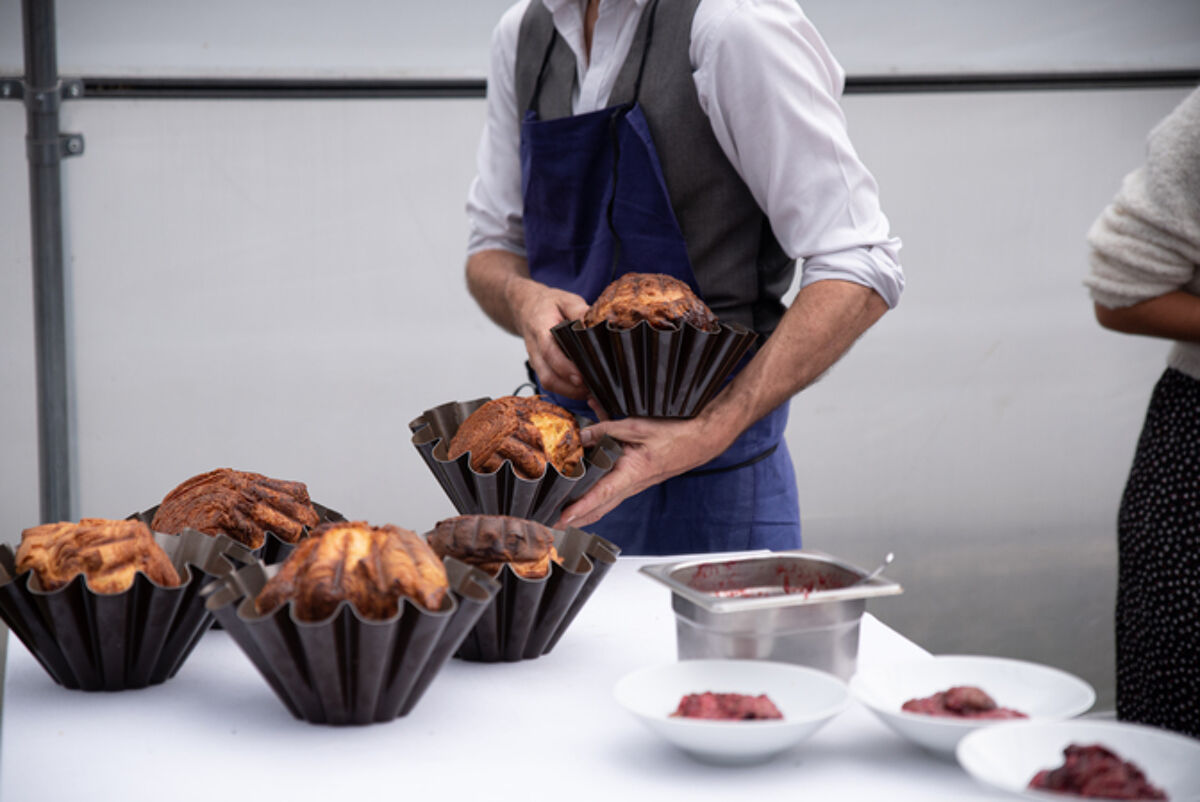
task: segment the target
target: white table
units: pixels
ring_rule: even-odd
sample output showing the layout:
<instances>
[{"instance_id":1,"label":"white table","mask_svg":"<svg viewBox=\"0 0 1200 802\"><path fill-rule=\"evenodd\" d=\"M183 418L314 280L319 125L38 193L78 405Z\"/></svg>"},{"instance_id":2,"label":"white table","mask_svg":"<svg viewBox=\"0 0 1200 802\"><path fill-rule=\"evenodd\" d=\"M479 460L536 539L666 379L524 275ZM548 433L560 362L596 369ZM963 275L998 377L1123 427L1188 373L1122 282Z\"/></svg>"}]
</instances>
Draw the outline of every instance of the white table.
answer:
<instances>
[{"instance_id":1,"label":"white table","mask_svg":"<svg viewBox=\"0 0 1200 802\"><path fill-rule=\"evenodd\" d=\"M0 745L0 801L9 802L75 800L179 800L183 799L390 800L678 800L1000 800L949 760L937 758L898 738L857 702L806 742L769 763L742 769L699 764L655 737L612 700L613 683L632 669L675 660L674 620L668 590L635 571L652 558L621 558L551 654L515 664L480 664L450 660L409 716L384 724L336 728L294 720L224 631L208 632L176 676L162 685L136 691L93 693L65 690L53 683L19 641L10 640ZM859 666L868 666L925 652L867 613L862 622Z\"/></svg>"}]
</instances>

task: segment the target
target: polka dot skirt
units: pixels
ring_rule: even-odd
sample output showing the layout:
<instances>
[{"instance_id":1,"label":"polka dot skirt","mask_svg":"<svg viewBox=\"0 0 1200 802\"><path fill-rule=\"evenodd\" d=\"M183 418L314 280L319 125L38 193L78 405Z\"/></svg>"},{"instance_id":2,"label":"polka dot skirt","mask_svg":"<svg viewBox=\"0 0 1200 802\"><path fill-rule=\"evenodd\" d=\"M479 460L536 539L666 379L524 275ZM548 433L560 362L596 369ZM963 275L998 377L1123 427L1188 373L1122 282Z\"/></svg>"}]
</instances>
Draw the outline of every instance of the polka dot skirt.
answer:
<instances>
[{"instance_id":1,"label":"polka dot skirt","mask_svg":"<svg viewBox=\"0 0 1200 802\"><path fill-rule=\"evenodd\" d=\"M1154 389L1118 515L1119 570L1116 615L1117 671L1117 718L1168 728L1200 738L1200 381L1168 368Z\"/></svg>"}]
</instances>

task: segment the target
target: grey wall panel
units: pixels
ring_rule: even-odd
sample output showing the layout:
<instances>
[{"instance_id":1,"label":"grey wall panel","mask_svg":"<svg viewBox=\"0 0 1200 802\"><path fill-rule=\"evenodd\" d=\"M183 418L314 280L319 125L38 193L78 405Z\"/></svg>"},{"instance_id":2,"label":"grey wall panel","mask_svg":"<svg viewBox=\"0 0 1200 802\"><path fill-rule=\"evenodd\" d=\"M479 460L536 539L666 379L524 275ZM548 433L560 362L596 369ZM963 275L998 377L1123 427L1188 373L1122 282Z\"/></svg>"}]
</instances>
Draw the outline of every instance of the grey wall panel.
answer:
<instances>
[{"instance_id":1,"label":"grey wall panel","mask_svg":"<svg viewBox=\"0 0 1200 802\"><path fill-rule=\"evenodd\" d=\"M1151 388L1164 366L1166 343L1105 332L1095 323L1085 288L1087 228L1143 154L1145 133L1187 93L1163 91L854 97L845 101L852 137L879 180L885 209L906 244L902 253L908 284L899 308L884 318L825 379L794 400L788 439L796 459L807 545L873 565L889 549L898 555L891 572L907 587L905 595L875 604L879 615L935 652L996 653L1048 662L1082 674L1098 686L1102 704L1111 706L1116 509Z\"/></svg>"},{"instance_id":2,"label":"grey wall panel","mask_svg":"<svg viewBox=\"0 0 1200 802\"><path fill-rule=\"evenodd\" d=\"M482 102L195 103L85 102L70 110L70 123L88 132L88 159L74 166L70 197L77 317L80 507L85 514L119 515L152 505L179 480L224 464L307 481L315 499L356 516L423 530L452 511L408 442L406 422L428 407L454 398L509 392L521 379L519 342L496 334L467 300L461 276L465 227L462 208L481 122Z\"/></svg>"},{"instance_id":3,"label":"grey wall panel","mask_svg":"<svg viewBox=\"0 0 1200 802\"><path fill-rule=\"evenodd\" d=\"M67 203L76 387L79 515L118 516L152 504L183 477L224 464L307 481L315 498L352 516L424 530L452 510L408 441L406 421L438 402L509 392L522 378L520 343L496 330L471 303L461 277L465 228L462 209L483 113L481 101L166 102L82 100L64 106L64 128L87 135L87 155L67 163ZM1116 504L1152 382L1163 366L1164 344L1104 332L1094 323L1084 289L1085 229L1141 155L1146 131L1185 94L1182 90L861 96L845 101L852 137L879 180L894 230L903 237L909 285L899 309L885 317L830 374L795 401L788 439L797 463L807 544L868 565L892 549L905 595L872 605L877 614L934 651L986 652L1028 657L1080 672L1111 702L1111 618ZM19 107L0 106L3 224L0 314L7 371L2 402L2 536L10 540L36 516L28 243Z\"/></svg>"},{"instance_id":4,"label":"grey wall panel","mask_svg":"<svg viewBox=\"0 0 1200 802\"><path fill-rule=\"evenodd\" d=\"M908 0L888 3L877 0L803 0L802 5L849 73L874 75L948 73L1115 71L1200 68L1200 4L1190 0L1054 0Z\"/></svg>"},{"instance_id":5,"label":"grey wall panel","mask_svg":"<svg viewBox=\"0 0 1200 802\"><path fill-rule=\"evenodd\" d=\"M491 29L510 2L506 0L442 0L435 2L377 0L258 2L211 0L203 3L144 0L107 0L101 4L84 0L57 0L61 68L64 74L143 76L289 76L322 77L485 76ZM0 72L20 71L20 0L0 0Z\"/></svg>"},{"instance_id":6,"label":"grey wall panel","mask_svg":"<svg viewBox=\"0 0 1200 802\"><path fill-rule=\"evenodd\" d=\"M61 67L65 74L141 76L231 76L380 77L431 76L484 77L490 31L510 0L445 0L436 3L377 0L254 2L217 0L201 3L142 0L57 0ZM960 0L910 0L900 3L877 0L808 0L802 3L850 74L884 74L1179 69L1200 67L1200 4L1190 0ZM0 74L21 72L19 0L0 0Z\"/></svg>"},{"instance_id":7,"label":"grey wall panel","mask_svg":"<svg viewBox=\"0 0 1200 802\"><path fill-rule=\"evenodd\" d=\"M28 170L25 155L25 111L19 103L0 103L0 456L0 542L16 542L22 527L38 523L39 509L35 354L34 350L33 289L30 242Z\"/></svg>"}]
</instances>

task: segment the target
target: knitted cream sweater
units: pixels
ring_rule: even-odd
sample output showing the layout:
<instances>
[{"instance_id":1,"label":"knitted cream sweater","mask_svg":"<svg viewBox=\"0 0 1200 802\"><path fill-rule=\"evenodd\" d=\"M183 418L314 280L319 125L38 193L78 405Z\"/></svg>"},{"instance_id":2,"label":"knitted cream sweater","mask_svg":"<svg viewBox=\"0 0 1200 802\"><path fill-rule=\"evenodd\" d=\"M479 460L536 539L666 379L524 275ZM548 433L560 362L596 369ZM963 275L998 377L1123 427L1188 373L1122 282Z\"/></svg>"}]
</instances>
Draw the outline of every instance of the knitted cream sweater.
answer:
<instances>
[{"instance_id":1,"label":"knitted cream sweater","mask_svg":"<svg viewBox=\"0 0 1200 802\"><path fill-rule=\"evenodd\" d=\"M1110 308L1126 307L1178 289L1200 296L1200 89L1196 90L1149 133L1147 162L1125 178L1117 195L1091 227L1087 238L1091 248L1091 273L1085 281L1095 302ZM1200 343L1176 342L1168 357L1168 365L1200 380Z\"/></svg>"}]
</instances>

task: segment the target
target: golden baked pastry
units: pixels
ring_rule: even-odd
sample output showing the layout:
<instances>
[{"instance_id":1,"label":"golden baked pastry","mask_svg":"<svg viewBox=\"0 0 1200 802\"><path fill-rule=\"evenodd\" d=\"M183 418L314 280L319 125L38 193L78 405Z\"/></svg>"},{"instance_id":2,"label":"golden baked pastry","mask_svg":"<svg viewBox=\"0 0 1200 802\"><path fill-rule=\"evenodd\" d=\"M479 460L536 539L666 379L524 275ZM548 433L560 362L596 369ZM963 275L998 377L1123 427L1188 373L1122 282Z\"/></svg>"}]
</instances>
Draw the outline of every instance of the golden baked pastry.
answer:
<instances>
[{"instance_id":1,"label":"golden baked pastry","mask_svg":"<svg viewBox=\"0 0 1200 802\"><path fill-rule=\"evenodd\" d=\"M686 283L664 274L627 273L608 285L584 315L583 324L589 328L606 322L619 329L632 328L644 320L655 329L676 329L688 322L705 331L719 331L719 321L705 303L700 300Z\"/></svg>"},{"instance_id":2,"label":"golden baked pastry","mask_svg":"<svg viewBox=\"0 0 1200 802\"><path fill-rule=\"evenodd\" d=\"M542 578L550 571L550 561L560 562L553 540L555 534L545 526L533 521L502 515L464 515L440 521L427 536L430 547L440 557L450 556L495 575L508 563L518 575L530 578Z\"/></svg>"},{"instance_id":3,"label":"golden baked pastry","mask_svg":"<svg viewBox=\"0 0 1200 802\"><path fill-rule=\"evenodd\" d=\"M448 458L454 459L467 452L471 452L471 466L478 472L494 472L507 459L511 461L516 472L528 480L543 476L548 461L561 475L575 477L582 472L583 449L579 426L573 415L561 407L537 397L506 396L489 401L477 409L462 423L449 443Z\"/></svg>"},{"instance_id":4,"label":"golden baked pastry","mask_svg":"<svg viewBox=\"0 0 1200 802\"><path fill-rule=\"evenodd\" d=\"M327 523L318 527L291 553L277 574L266 583L254 601L259 614L269 612L291 599L297 620L316 621L328 617L343 599L350 601L364 619L383 620L396 614L401 596L411 597L430 611L440 609L448 589L448 578L441 560L417 534L393 525L376 526L360 521Z\"/></svg>"},{"instance_id":5,"label":"golden baked pastry","mask_svg":"<svg viewBox=\"0 0 1200 802\"><path fill-rule=\"evenodd\" d=\"M319 516L309 497L306 485L302 482L273 479L257 473L221 468L190 478L168 493L161 503L150 526L156 531L175 534L189 527L210 535L225 534L253 550L263 545L267 531L271 531L284 541L294 543L302 536L305 527L315 527L319 521Z\"/></svg>"},{"instance_id":6,"label":"golden baked pastry","mask_svg":"<svg viewBox=\"0 0 1200 802\"><path fill-rule=\"evenodd\" d=\"M131 587L137 572L141 571L153 581L162 586L178 586L181 582L179 575L165 551L156 542L150 529L142 521L83 518L78 523L64 522L44 524L24 530L16 554L16 569L19 574L32 568L44 590L51 591L66 585L78 574L83 573L91 590L103 594L121 593Z\"/></svg>"}]
</instances>

